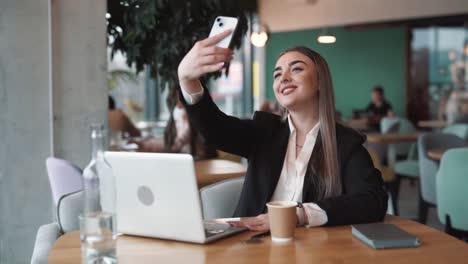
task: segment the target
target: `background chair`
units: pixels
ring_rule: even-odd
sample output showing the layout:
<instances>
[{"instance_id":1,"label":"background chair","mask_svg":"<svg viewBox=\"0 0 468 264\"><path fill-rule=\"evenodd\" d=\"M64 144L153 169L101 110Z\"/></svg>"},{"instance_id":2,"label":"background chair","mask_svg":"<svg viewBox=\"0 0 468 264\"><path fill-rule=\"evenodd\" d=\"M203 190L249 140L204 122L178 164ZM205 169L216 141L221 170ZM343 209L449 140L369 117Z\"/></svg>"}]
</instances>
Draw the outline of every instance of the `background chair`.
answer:
<instances>
[{"instance_id":1,"label":"background chair","mask_svg":"<svg viewBox=\"0 0 468 264\"><path fill-rule=\"evenodd\" d=\"M416 144L412 143L399 143L395 144L390 144L388 147L390 151L388 151L389 158L395 161L393 168L395 172L395 181L390 184L390 188L394 203L393 204L395 212L398 216L399 212L398 202L401 182L402 178L408 178L412 181L419 178L419 167L417 159L417 155ZM381 120L381 133L409 133L417 131L414 126L408 119L400 117L386 117Z\"/></svg>"},{"instance_id":2,"label":"background chair","mask_svg":"<svg viewBox=\"0 0 468 264\"><path fill-rule=\"evenodd\" d=\"M468 197L466 193L468 189L468 179L467 175L468 167L468 148L462 148L449 150L444 154L441 161L439 170L436 177L436 182L438 214L439 219L445 226L445 231L449 234L463 239L468 239Z\"/></svg>"},{"instance_id":3,"label":"background chair","mask_svg":"<svg viewBox=\"0 0 468 264\"><path fill-rule=\"evenodd\" d=\"M406 159L404 160L397 161L394 166L394 170L396 175L393 185L394 191L393 189L394 200L398 201L400 189L401 184L401 180L405 178L411 180L411 181L415 180L419 180L419 175L420 175L418 158L417 145L413 143L411 145ZM394 203L395 212L398 216L399 213L398 202ZM414 186L414 184L411 185Z\"/></svg>"},{"instance_id":4,"label":"background chair","mask_svg":"<svg viewBox=\"0 0 468 264\"><path fill-rule=\"evenodd\" d=\"M418 214L418 221L422 223L426 223L428 211L429 207L435 207L437 203L436 192L436 175L438 168L438 162L430 159L427 154L428 150L438 148L445 147L452 148L464 146L465 142L457 136L451 134L435 133L430 133L419 136L418 141L419 164L420 176L420 194Z\"/></svg>"},{"instance_id":5,"label":"background chair","mask_svg":"<svg viewBox=\"0 0 468 264\"><path fill-rule=\"evenodd\" d=\"M442 130L443 133L453 134L461 138L466 141L468 141L468 124L454 124L447 127Z\"/></svg>"},{"instance_id":6,"label":"background chair","mask_svg":"<svg viewBox=\"0 0 468 264\"><path fill-rule=\"evenodd\" d=\"M382 119L380 124L382 133L409 133L417 131L412 123L408 119L401 117L386 117ZM412 143L398 143L394 144L395 152L396 157L407 157L409 151ZM395 130L395 124L398 123L398 125Z\"/></svg>"},{"instance_id":7,"label":"background chair","mask_svg":"<svg viewBox=\"0 0 468 264\"><path fill-rule=\"evenodd\" d=\"M225 218L229 218L233 216L235 210L239 200L243 185L244 181L244 177L239 177L241 178L230 179L219 182L205 187L200 190L201 202L202 202L203 218L206 219Z\"/></svg>"},{"instance_id":8,"label":"background chair","mask_svg":"<svg viewBox=\"0 0 468 264\"><path fill-rule=\"evenodd\" d=\"M50 157L46 159L46 164L53 200L56 206L61 196L67 194L72 193L82 189L82 173L81 169L74 165L70 162L66 160L60 159L54 157Z\"/></svg>"},{"instance_id":9,"label":"background chair","mask_svg":"<svg viewBox=\"0 0 468 264\"><path fill-rule=\"evenodd\" d=\"M387 164L388 154L388 144L380 143L373 143L367 142L366 145L368 150L372 149L382 163ZM381 133L394 133L398 132L399 128L399 123L400 122L397 121L393 122L386 122L384 126L382 127L381 125Z\"/></svg>"},{"instance_id":10,"label":"background chair","mask_svg":"<svg viewBox=\"0 0 468 264\"><path fill-rule=\"evenodd\" d=\"M34 248L31 260L31 264L48 264L48 255L56 240L65 233L77 230L79 230L79 222L78 217L82 212L82 204L83 194L82 190L77 192L71 193L65 195L60 198L57 204L57 222L43 225L38 229Z\"/></svg>"}]
</instances>

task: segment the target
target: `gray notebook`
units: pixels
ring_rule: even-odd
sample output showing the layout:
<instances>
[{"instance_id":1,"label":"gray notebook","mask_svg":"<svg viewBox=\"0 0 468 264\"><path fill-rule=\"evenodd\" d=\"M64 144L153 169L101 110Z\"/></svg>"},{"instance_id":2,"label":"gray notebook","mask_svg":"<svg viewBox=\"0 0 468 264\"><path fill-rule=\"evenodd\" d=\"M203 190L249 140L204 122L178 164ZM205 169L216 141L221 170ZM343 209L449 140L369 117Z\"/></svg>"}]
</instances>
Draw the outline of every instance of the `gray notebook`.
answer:
<instances>
[{"instance_id":1,"label":"gray notebook","mask_svg":"<svg viewBox=\"0 0 468 264\"><path fill-rule=\"evenodd\" d=\"M371 224L366 224L352 225L352 232L353 236L360 240L369 246L376 249L392 248L409 247L418 247L420 243L419 239L396 226L392 224L373 223Z\"/></svg>"}]
</instances>

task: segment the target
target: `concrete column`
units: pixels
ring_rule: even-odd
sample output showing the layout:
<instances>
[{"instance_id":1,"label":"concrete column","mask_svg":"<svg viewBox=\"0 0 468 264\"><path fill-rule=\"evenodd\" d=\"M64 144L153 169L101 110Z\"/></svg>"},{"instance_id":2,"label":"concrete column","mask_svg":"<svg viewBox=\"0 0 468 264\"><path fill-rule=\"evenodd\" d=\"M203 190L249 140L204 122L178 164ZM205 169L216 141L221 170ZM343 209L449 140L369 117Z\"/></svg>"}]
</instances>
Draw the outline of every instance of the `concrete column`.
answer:
<instances>
[{"instance_id":1,"label":"concrete column","mask_svg":"<svg viewBox=\"0 0 468 264\"><path fill-rule=\"evenodd\" d=\"M102 122L107 124L107 110L108 106L106 74L107 70L106 35L106 0L52 0L52 25L53 89L54 138L53 147L55 156L72 161L83 168L90 159L91 149L90 144L89 125L94 122Z\"/></svg>"},{"instance_id":2,"label":"concrete column","mask_svg":"<svg viewBox=\"0 0 468 264\"><path fill-rule=\"evenodd\" d=\"M37 0L33 1L21 0L0 0L0 263L29 263L33 247L37 229L42 224L53 222L53 208L44 160L54 152L56 157L70 160L82 167L89 161L90 152L88 129L89 123L98 121L106 122L107 103L106 70L106 24L105 20L106 6L105 0L51 0ZM49 3L51 8L52 31L49 30ZM53 59L49 69L51 55Z\"/></svg>"}]
</instances>

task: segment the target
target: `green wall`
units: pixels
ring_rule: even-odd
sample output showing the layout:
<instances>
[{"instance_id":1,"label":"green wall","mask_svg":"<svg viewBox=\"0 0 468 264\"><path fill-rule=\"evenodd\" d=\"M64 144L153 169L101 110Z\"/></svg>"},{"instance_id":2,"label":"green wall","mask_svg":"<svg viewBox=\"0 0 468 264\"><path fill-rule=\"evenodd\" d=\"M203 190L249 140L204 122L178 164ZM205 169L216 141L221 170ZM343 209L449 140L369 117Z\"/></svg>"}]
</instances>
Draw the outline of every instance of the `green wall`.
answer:
<instances>
[{"instance_id":1,"label":"green wall","mask_svg":"<svg viewBox=\"0 0 468 264\"><path fill-rule=\"evenodd\" d=\"M370 92L373 86L378 84L383 85L387 98L392 104L397 115L405 116L405 30L401 26L392 28L384 28L360 30L346 30L342 28L334 28L330 30L337 38L337 42L333 44L318 44L316 40L321 30L307 30L290 32L272 33L269 38L266 48L266 71L267 99L274 100L274 94L272 88L273 79L272 74L278 54L284 49L292 46L303 45L309 47L318 52L326 59L329 64L334 85L336 105L337 110L341 112L345 118L350 117L353 109L366 107L370 100Z\"/></svg>"}]
</instances>

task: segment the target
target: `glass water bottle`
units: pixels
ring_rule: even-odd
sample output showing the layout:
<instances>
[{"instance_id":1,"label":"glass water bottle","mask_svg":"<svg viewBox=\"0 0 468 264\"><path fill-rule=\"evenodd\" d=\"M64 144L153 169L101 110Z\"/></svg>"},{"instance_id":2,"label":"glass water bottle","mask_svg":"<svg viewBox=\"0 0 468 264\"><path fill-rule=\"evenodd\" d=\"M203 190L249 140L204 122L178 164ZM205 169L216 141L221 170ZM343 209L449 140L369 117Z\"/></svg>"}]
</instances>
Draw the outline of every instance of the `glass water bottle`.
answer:
<instances>
[{"instance_id":1,"label":"glass water bottle","mask_svg":"<svg viewBox=\"0 0 468 264\"><path fill-rule=\"evenodd\" d=\"M83 213L80 219L80 233L82 249L82 263L96 263L117 263L116 244L117 237L116 226L116 200L115 181L111 167L104 157L104 153L106 145L106 133L103 124L95 124L91 126L92 158L90 162L83 172L83 180L84 196Z\"/></svg>"}]
</instances>

